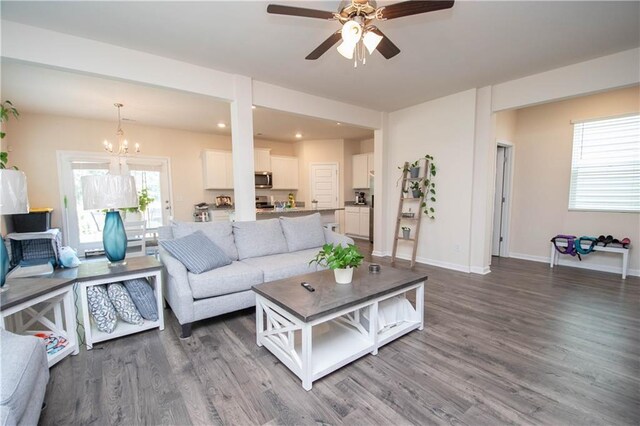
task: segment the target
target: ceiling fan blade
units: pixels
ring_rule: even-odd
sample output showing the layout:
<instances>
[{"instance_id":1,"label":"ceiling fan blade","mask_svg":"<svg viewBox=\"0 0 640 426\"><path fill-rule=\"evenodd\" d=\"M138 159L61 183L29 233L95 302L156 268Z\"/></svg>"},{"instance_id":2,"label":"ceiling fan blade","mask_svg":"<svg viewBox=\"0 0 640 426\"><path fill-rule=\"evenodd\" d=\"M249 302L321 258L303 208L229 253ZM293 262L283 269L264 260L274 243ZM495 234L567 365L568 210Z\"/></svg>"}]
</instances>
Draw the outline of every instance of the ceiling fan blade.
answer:
<instances>
[{"instance_id":1,"label":"ceiling fan blade","mask_svg":"<svg viewBox=\"0 0 640 426\"><path fill-rule=\"evenodd\" d=\"M330 36L305 58L307 60L313 60L317 59L321 56L333 46L341 39L341 35L340 30Z\"/></svg>"},{"instance_id":2,"label":"ceiling fan blade","mask_svg":"<svg viewBox=\"0 0 640 426\"><path fill-rule=\"evenodd\" d=\"M334 19L334 13L332 12L296 7L270 4L267 8L267 12L271 14L277 14L295 16L314 18L325 19Z\"/></svg>"},{"instance_id":3,"label":"ceiling fan blade","mask_svg":"<svg viewBox=\"0 0 640 426\"><path fill-rule=\"evenodd\" d=\"M454 4L454 0L444 0L442 1L407 1L393 4L382 9L382 19L393 19L418 14L441 10L451 8Z\"/></svg>"},{"instance_id":4,"label":"ceiling fan blade","mask_svg":"<svg viewBox=\"0 0 640 426\"><path fill-rule=\"evenodd\" d=\"M401 52L399 48L383 33L378 29L376 28L371 30L376 34L384 38L379 43L376 48L387 60L395 56Z\"/></svg>"}]
</instances>

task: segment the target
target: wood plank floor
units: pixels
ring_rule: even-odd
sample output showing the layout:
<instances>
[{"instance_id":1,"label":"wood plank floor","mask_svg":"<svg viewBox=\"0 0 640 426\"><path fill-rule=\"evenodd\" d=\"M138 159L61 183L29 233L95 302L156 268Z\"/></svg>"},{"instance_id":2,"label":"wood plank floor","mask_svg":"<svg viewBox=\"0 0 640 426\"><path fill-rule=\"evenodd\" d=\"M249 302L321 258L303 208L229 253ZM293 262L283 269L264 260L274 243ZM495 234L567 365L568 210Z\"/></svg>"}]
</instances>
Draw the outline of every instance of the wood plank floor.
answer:
<instances>
[{"instance_id":1,"label":"wood plank floor","mask_svg":"<svg viewBox=\"0 0 640 426\"><path fill-rule=\"evenodd\" d=\"M421 266L430 276L425 292L425 330L416 331L382 348L377 356L367 356L314 383L312 391L304 392L298 379L268 351L255 345L254 311L248 310L194 324L192 338L179 340L179 325L168 309L165 331L145 332L96 345L93 350L65 359L53 368L40 425L85 424L133 425L138 424L222 424L239 425L262 424L451 424L466 425L529 424L566 425L638 425L640 417L640 279L633 277L622 281L618 275L561 267L550 270L547 264L494 258L491 275L480 276Z\"/></svg>"}]
</instances>

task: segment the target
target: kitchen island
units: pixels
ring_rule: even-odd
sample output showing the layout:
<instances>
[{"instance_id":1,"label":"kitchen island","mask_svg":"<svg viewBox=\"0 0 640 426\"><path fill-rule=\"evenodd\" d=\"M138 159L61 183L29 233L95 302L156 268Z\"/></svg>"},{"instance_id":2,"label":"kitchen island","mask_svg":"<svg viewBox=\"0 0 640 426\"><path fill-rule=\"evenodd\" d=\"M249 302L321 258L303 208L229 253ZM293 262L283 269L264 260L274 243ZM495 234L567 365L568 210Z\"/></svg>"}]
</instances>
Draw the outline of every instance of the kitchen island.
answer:
<instances>
[{"instance_id":1,"label":"kitchen island","mask_svg":"<svg viewBox=\"0 0 640 426\"><path fill-rule=\"evenodd\" d=\"M299 207L297 208L286 208L281 210L271 209L256 209L256 219L259 220L277 218L281 216L294 217L308 215L320 212L322 224L336 223L339 222L335 211L344 210L344 208L326 208L312 209L304 207Z\"/></svg>"}]
</instances>

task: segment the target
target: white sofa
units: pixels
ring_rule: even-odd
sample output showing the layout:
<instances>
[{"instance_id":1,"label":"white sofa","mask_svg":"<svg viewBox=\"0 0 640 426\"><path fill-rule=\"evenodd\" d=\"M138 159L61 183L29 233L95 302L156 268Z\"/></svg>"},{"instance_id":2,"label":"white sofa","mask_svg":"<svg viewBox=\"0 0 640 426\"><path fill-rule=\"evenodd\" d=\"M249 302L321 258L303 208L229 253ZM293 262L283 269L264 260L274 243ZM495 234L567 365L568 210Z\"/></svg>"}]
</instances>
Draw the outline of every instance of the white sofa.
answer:
<instances>
[{"instance_id":1,"label":"white sofa","mask_svg":"<svg viewBox=\"0 0 640 426\"><path fill-rule=\"evenodd\" d=\"M254 285L315 271L323 267L309 263L325 243L344 244L353 244L353 240L324 228L319 213L293 218L286 217L248 222L209 222L205 223L181 222L162 228L159 233L160 239L180 238L200 230L232 259L232 264L198 274L190 273L182 263L165 250L160 248L160 257L166 269L165 298L182 326L182 338L190 337L192 322L250 307L255 305L255 296L250 287Z\"/></svg>"}]
</instances>

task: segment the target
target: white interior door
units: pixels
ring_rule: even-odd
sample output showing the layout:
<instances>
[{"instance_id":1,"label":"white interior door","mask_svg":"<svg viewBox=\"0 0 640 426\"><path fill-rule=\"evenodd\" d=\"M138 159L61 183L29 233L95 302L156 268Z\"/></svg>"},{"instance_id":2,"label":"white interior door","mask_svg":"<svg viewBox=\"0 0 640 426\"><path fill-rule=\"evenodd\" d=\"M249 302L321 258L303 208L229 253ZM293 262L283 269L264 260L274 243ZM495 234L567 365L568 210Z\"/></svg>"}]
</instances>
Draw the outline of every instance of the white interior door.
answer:
<instances>
[{"instance_id":1,"label":"white interior door","mask_svg":"<svg viewBox=\"0 0 640 426\"><path fill-rule=\"evenodd\" d=\"M504 209L506 198L505 190L506 152L506 148L502 146L497 146L496 171L495 189L494 206L493 228L492 247L492 256L500 256L501 251L501 247L504 237L502 230L503 230Z\"/></svg>"},{"instance_id":2,"label":"white interior door","mask_svg":"<svg viewBox=\"0 0 640 426\"><path fill-rule=\"evenodd\" d=\"M318 208L338 208L338 165L335 163L313 163L310 167L310 190L311 200L318 200Z\"/></svg>"}]
</instances>

